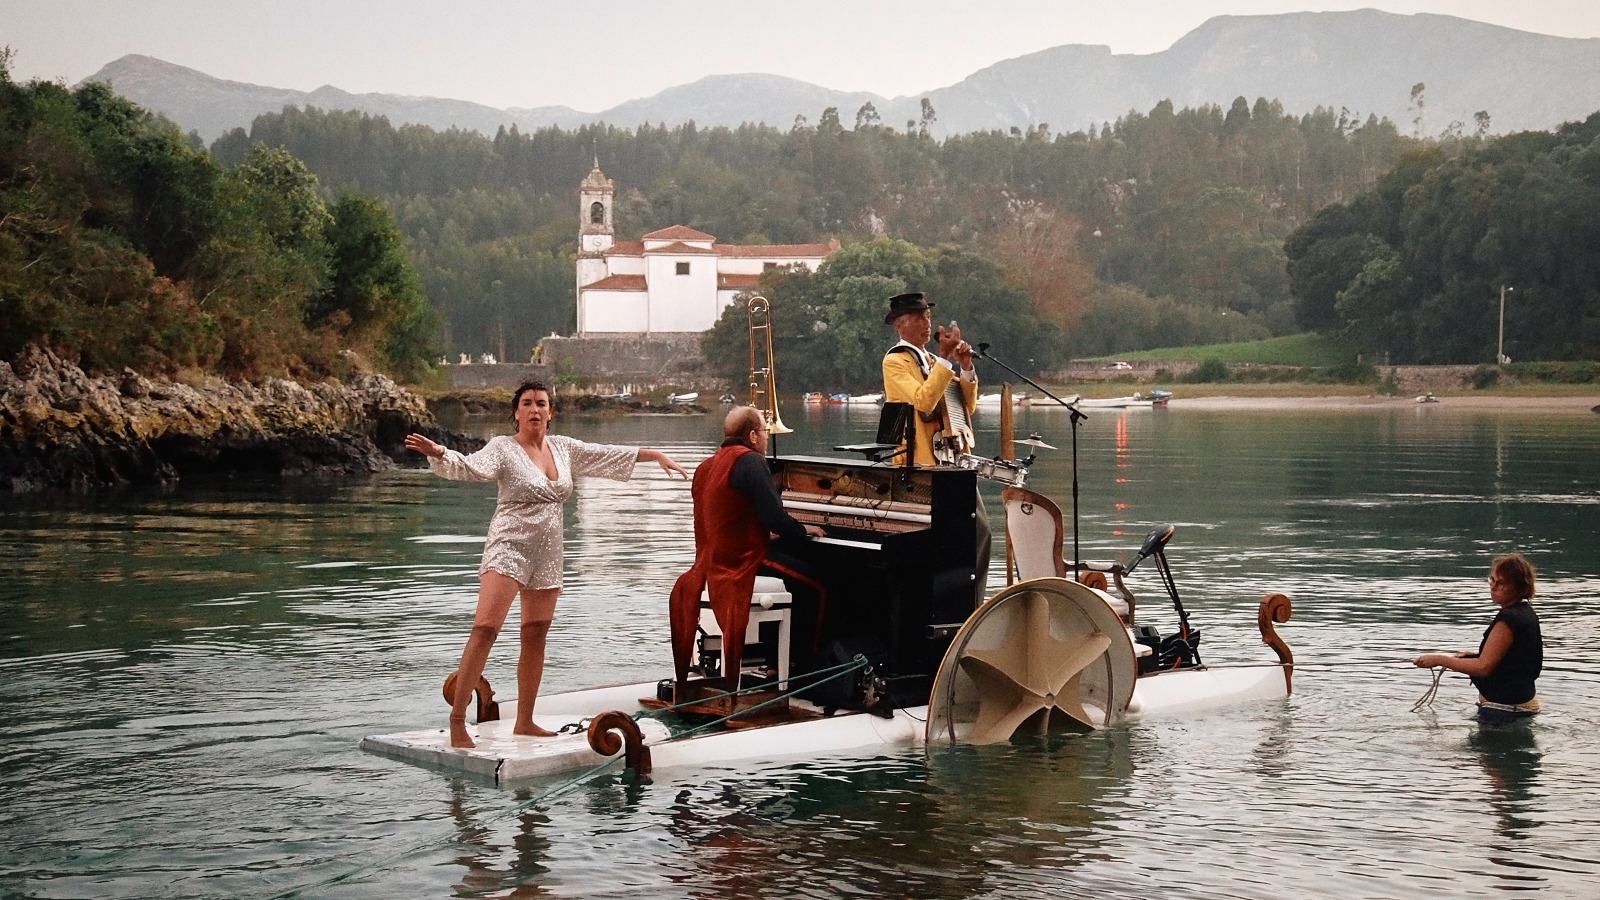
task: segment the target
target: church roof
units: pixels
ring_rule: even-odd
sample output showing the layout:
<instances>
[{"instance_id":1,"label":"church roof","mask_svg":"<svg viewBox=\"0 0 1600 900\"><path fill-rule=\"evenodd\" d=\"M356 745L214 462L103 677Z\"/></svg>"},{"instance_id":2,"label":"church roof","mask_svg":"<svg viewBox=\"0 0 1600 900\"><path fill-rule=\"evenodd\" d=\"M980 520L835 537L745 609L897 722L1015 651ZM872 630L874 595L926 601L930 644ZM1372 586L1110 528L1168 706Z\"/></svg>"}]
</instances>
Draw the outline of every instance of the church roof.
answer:
<instances>
[{"instance_id":1,"label":"church roof","mask_svg":"<svg viewBox=\"0 0 1600 900\"><path fill-rule=\"evenodd\" d=\"M715 237L682 225L675 225L643 235L643 240L694 241L714 241Z\"/></svg>"},{"instance_id":2,"label":"church roof","mask_svg":"<svg viewBox=\"0 0 1600 900\"><path fill-rule=\"evenodd\" d=\"M646 255L708 255L715 256L720 253L717 249L693 246L680 242L675 242L662 246L649 248L642 251Z\"/></svg>"},{"instance_id":3,"label":"church roof","mask_svg":"<svg viewBox=\"0 0 1600 900\"><path fill-rule=\"evenodd\" d=\"M647 291L646 277L642 275L628 274L614 274L595 282L582 286L581 290L630 291Z\"/></svg>"},{"instance_id":4,"label":"church roof","mask_svg":"<svg viewBox=\"0 0 1600 900\"><path fill-rule=\"evenodd\" d=\"M718 277L718 290L750 290L758 287L760 276L755 274L720 273Z\"/></svg>"},{"instance_id":5,"label":"church roof","mask_svg":"<svg viewBox=\"0 0 1600 900\"><path fill-rule=\"evenodd\" d=\"M839 248L840 244L836 238L825 243L778 245L717 245L717 250L721 256L735 258L780 258L803 257L822 257Z\"/></svg>"},{"instance_id":6,"label":"church roof","mask_svg":"<svg viewBox=\"0 0 1600 900\"><path fill-rule=\"evenodd\" d=\"M602 173L596 160L591 172L580 182L580 188L589 189L603 189L610 190L614 189L613 182Z\"/></svg>"},{"instance_id":7,"label":"church roof","mask_svg":"<svg viewBox=\"0 0 1600 900\"><path fill-rule=\"evenodd\" d=\"M639 257L643 255L643 244L639 241L618 240L603 252L603 256L630 256Z\"/></svg>"}]
</instances>

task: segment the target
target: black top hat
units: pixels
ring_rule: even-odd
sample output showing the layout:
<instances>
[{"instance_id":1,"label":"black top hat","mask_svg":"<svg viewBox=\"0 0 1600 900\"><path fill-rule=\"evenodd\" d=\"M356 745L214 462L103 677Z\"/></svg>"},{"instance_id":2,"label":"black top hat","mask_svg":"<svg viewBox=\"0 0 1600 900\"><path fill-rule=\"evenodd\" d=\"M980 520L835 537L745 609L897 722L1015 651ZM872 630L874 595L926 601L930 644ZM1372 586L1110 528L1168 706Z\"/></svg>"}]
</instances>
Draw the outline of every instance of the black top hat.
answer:
<instances>
[{"instance_id":1,"label":"black top hat","mask_svg":"<svg viewBox=\"0 0 1600 900\"><path fill-rule=\"evenodd\" d=\"M925 292L911 292L897 295L889 299L890 308L885 318L886 324L891 324L901 315L908 312L918 312L932 308L934 304L926 301Z\"/></svg>"}]
</instances>

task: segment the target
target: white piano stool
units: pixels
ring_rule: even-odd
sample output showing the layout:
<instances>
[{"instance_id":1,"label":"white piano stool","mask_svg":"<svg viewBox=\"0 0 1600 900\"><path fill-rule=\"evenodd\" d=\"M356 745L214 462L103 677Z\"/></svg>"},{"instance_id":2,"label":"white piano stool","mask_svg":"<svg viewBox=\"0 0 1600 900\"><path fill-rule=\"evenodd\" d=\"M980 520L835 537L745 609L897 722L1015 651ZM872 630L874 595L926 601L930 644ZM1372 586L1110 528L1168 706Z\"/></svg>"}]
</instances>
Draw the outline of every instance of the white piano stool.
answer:
<instances>
[{"instance_id":1,"label":"white piano stool","mask_svg":"<svg viewBox=\"0 0 1600 900\"><path fill-rule=\"evenodd\" d=\"M779 625L777 671L779 690L787 689L790 667L790 649L792 630L792 597L780 578L768 576L757 576L751 598L751 609L746 631L746 645L760 642L760 624L774 621ZM720 649L721 630L710 607L708 592L703 591L700 600L699 628L709 638L715 638Z\"/></svg>"}]
</instances>

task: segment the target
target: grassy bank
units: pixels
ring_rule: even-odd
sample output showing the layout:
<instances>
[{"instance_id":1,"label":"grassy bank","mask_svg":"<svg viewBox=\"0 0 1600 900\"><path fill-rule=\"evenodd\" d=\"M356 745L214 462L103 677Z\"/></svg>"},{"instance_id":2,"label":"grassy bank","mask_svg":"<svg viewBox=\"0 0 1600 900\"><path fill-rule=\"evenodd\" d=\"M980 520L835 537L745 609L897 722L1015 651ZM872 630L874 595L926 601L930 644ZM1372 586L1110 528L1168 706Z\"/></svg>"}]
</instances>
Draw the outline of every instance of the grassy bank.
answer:
<instances>
[{"instance_id":1,"label":"grassy bank","mask_svg":"<svg viewBox=\"0 0 1600 900\"><path fill-rule=\"evenodd\" d=\"M1354 362L1356 352L1320 335L1306 333L1250 342L1191 346L1137 351L1085 362L1108 362L1116 360L1158 362L1176 361L1197 363L1213 359L1229 365L1249 364L1306 367L1331 367Z\"/></svg>"},{"instance_id":2,"label":"grassy bank","mask_svg":"<svg viewBox=\"0 0 1600 900\"><path fill-rule=\"evenodd\" d=\"M1220 382L1197 384L1170 383L1145 386L1117 383L1044 385L1053 393L1062 396L1078 393L1087 398L1105 398L1125 396L1139 390L1148 393L1149 387L1162 387L1172 390L1175 398L1228 397L1257 398L1400 396L1409 398L1409 394L1382 394L1371 384L1323 384L1300 382ZM1478 390L1468 387L1432 391L1438 397L1494 397L1517 398L1558 397L1600 397L1600 384L1524 383ZM1014 390L1029 392L1028 385L1014 386Z\"/></svg>"}]
</instances>

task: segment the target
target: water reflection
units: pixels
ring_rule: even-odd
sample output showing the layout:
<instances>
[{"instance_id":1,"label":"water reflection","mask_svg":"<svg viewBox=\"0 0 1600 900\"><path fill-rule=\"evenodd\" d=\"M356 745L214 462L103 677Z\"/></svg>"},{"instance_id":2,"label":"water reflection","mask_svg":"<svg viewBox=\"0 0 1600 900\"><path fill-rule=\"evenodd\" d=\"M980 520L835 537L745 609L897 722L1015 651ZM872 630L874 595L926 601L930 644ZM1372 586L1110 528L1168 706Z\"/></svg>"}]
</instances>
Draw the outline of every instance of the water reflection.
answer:
<instances>
[{"instance_id":1,"label":"water reflection","mask_svg":"<svg viewBox=\"0 0 1600 900\"><path fill-rule=\"evenodd\" d=\"M479 897L501 896L512 899L548 896L549 892L542 885L551 870L545 863L552 847L550 835L552 824L547 814L531 807L517 813L509 849L496 842L497 830L484 823L472 809L473 804L463 784L458 781L453 786L450 810L455 826L454 843L461 846L453 861L465 870L454 885L454 896ZM518 791L518 801L529 800L529 791ZM501 859L508 856L509 862L501 865Z\"/></svg>"},{"instance_id":2,"label":"water reflection","mask_svg":"<svg viewBox=\"0 0 1600 900\"><path fill-rule=\"evenodd\" d=\"M415 470L335 483L227 483L52 503L6 498L0 532L0 787L7 799L0 895L197 897L272 892L362 869L361 876L312 893L330 896L841 896L1281 896L1452 895L1534 887L1584 897L1600 875L1600 748L1600 641L1591 602L1600 589L1599 420L1416 415L1414 410L1356 415L1156 412L1093 415L1080 434L1084 558L1117 559L1156 521L1180 523L1169 551L1188 611L1206 631L1210 663L1260 661L1254 603L1268 589L1290 594L1296 614L1283 631L1301 661L1290 700L1046 743L661 774L647 789L606 778L512 814L547 785L510 793L356 751L359 737L444 723L437 687L460 653L492 487L446 483ZM551 689L655 678L671 664L664 634L666 591L693 551L685 487L643 468L632 483L581 483L569 514L568 574L546 670ZM1550 706L1524 733L1463 733L1473 691L1463 680L1444 685L1435 720L1409 714L1427 675L1399 664L1424 649L1476 645L1483 624L1482 571L1488 557L1514 543L1538 565L1548 665L1539 685ZM717 442L717 416L559 424L580 439L655 444L684 459L701 459ZM877 412L836 407L794 415L784 452L814 453L870 435ZM1039 458L1029 485L1063 500L1072 496L1066 416L1022 410L1017 427L1065 448ZM491 681L510 684L514 653L491 654ZM1172 614L1148 584L1150 617L1170 628ZM993 423L979 421L981 448L993 447Z\"/></svg>"},{"instance_id":3,"label":"water reflection","mask_svg":"<svg viewBox=\"0 0 1600 900\"><path fill-rule=\"evenodd\" d=\"M1524 721L1501 727L1483 727L1470 732L1466 743L1488 776L1490 804L1498 820L1496 830L1499 835L1509 840L1527 840L1540 822L1530 814L1541 774L1543 755L1538 745L1531 722Z\"/></svg>"}]
</instances>

